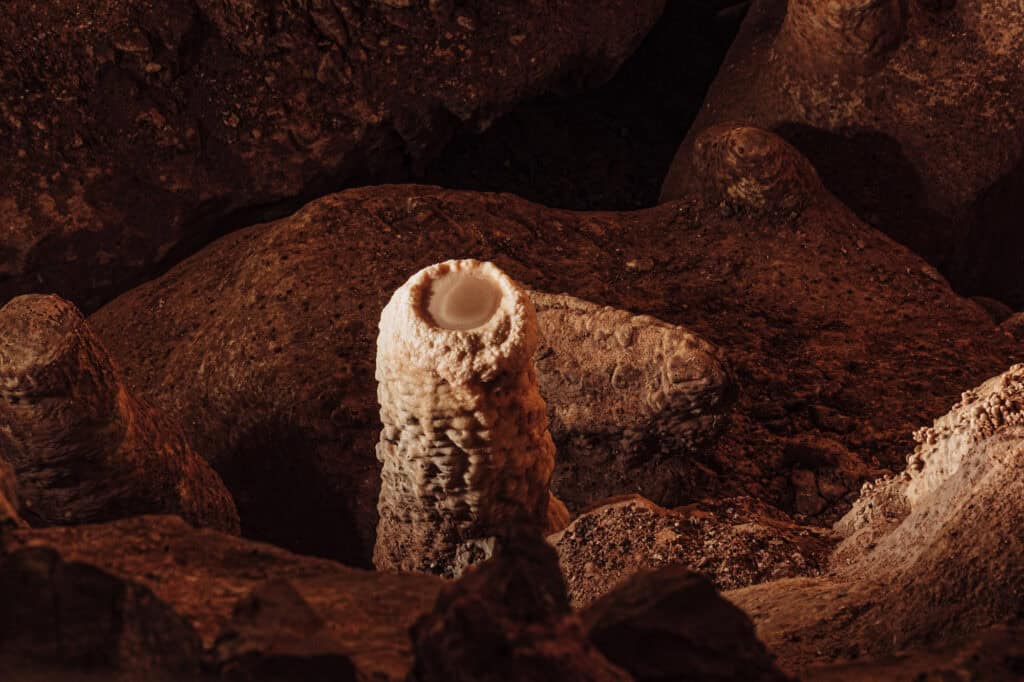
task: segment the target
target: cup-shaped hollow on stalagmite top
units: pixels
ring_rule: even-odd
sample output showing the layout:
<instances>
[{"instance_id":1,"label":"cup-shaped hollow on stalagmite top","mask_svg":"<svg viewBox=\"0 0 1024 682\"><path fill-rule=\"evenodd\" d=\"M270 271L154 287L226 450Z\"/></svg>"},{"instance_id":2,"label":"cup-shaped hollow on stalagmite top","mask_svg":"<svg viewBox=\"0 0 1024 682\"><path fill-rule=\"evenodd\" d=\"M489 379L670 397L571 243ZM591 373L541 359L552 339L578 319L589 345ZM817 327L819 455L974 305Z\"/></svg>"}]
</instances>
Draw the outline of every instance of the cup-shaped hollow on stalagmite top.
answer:
<instances>
[{"instance_id":1,"label":"cup-shaped hollow on stalagmite top","mask_svg":"<svg viewBox=\"0 0 1024 682\"><path fill-rule=\"evenodd\" d=\"M512 529L544 531L548 512L550 479L554 464L554 447L547 428L546 406L539 392L532 356L538 344L536 313L526 292L493 264L470 260L453 260L427 267L414 275L396 291L381 314L376 367L382 431L376 453L383 466L374 562L377 569L427 572L454 577L467 565L487 556L496 540Z\"/></svg>"},{"instance_id":2,"label":"cup-shaped hollow on stalagmite top","mask_svg":"<svg viewBox=\"0 0 1024 682\"><path fill-rule=\"evenodd\" d=\"M883 67L891 51L897 47L903 39L906 23L904 0L789 0L784 24L776 48L792 57L786 62L793 68L831 78L838 74L869 74Z\"/></svg>"},{"instance_id":3,"label":"cup-shaped hollow on stalagmite top","mask_svg":"<svg viewBox=\"0 0 1024 682\"><path fill-rule=\"evenodd\" d=\"M133 515L163 513L178 514L195 525L238 533L239 521L233 500L214 470L192 450L179 427L129 393L107 351L74 305L58 296L30 295L17 297L0 308L0 457L14 465L27 521L41 526L101 522Z\"/></svg>"}]
</instances>

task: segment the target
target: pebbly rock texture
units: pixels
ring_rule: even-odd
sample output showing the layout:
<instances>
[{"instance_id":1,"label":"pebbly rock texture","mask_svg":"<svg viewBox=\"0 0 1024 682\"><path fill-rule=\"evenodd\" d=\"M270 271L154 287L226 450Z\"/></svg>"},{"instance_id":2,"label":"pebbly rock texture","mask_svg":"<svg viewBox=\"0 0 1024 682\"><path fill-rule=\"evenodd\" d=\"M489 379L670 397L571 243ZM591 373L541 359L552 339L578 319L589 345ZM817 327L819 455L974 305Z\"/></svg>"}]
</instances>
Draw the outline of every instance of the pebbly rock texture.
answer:
<instances>
[{"instance_id":1,"label":"pebbly rock texture","mask_svg":"<svg viewBox=\"0 0 1024 682\"><path fill-rule=\"evenodd\" d=\"M685 197L698 180L694 175L701 163L696 143L705 130L732 120L774 131L804 153L816 167L826 186L865 220L922 255L949 277L959 291L989 295L1018 307L1024 304L1024 249L1016 208L1024 173L1024 5L1006 0L959 0L951 2L924 0L756 0L705 102L703 110L679 150L662 188L662 201Z\"/></svg>"},{"instance_id":2,"label":"pebbly rock texture","mask_svg":"<svg viewBox=\"0 0 1024 682\"><path fill-rule=\"evenodd\" d=\"M176 513L193 524L238 533L239 520L232 498L211 466L193 451L179 428L143 402L136 401L125 387L116 366L74 305L56 296L28 295L15 298L0 309L0 457L14 465L24 504L24 517L34 525L89 523L148 513Z\"/></svg>"},{"instance_id":3,"label":"pebbly rock texture","mask_svg":"<svg viewBox=\"0 0 1024 682\"><path fill-rule=\"evenodd\" d=\"M0 220L7 228L0 243L0 302L26 292L55 292L90 310L226 231L295 207L295 202L362 179L387 176L433 157L458 127L482 127L520 101L553 89L609 77L659 17L665 0L580 2L400 2L200 0L171 6L146 0L35 3L17 0L0 10L0 143Z\"/></svg>"},{"instance_id":4,"label":"pebbly rock texture","mask_svg":"<svg viewBox=\"0 0 1024 682\"><path fill-rule=\"evenodd\" d=\"M943 413L964 389L1024 358L1024 346L1001 334L980 307L955 295L937 272L916 256L867 226L820 188L799 212L727 215L701 195L635 213L584 213L547 209L514 197L388 185L349 191L315 201L287 219L230 234L157 279L126 294L89 319L123 370L127 386L181 423L190 442L221 474L238 503L244 533L301 551L367 563L373 543L380 472L373 453L380 431L373 372L377 320L392 293L410 273L455 254L489 260L530 289L562 293L654 317L701 335L727 356L740 393L721 438L690 456L664 455L653 445L628 465L630 479L615 494L639 492L661 506L674 507L700 499L743 495L773 504L800 519L829 524L845 512L863 482L881 475L910 449L912 430ZM557 463L552 491L561 498L592 503L606 496L587 492L593 481L561 477ZM549 419L555 424L559 405L549 400Z\"/></svg>"},{"instance_id":5,"label":"pebbly rock texture","mask_svg":"<svg viewBox=\"0 0 1024 682\"><path fill-rule=\"evenodd\" d=\"M542 336L535 358L542 396L549 404L551 433L559 456L558 481L573 481L578 488L564 501L577 511L596 499L636 487L645 490L651 488L651 476L638 476L637 463L653 458L692 458L719 435L727 423L727 411L735 398L735 386L718 349L687 329L615 308L598 305L569 296L531 292Z\"/></svg>"},{"instance_id":6,"label":"pebbly rock texture","mask_svg":"<svg viewBox=\"0 0 1024 682\"><path fill-rule=\"evenodd\" d=\"M608 659L624 668L639 682L653 682L662 680L724 682L733 680L782 681L787 679L774 665L772 657L755 635L753 624L745 614L720 596L707 579L676 564L656 571L645 570L635 575L617 589L583 611L581 615L589 638Z\"/></svg>"},{"instance_id":7,"label":"pebbly rock texture","mask_svg":"<svg viewBox=\"0 0 1024 682\"><path fill-rule=\"evenodd\" d=\"M705 576L719 589L733 589L780 578L821 574L826 567L834 542L829 532L819 528L797 525L783 513L748 498L729 498L715 501L707 500L673 510L662 508L639 496L631 496L593 508L575 519L564 532L550 536L549 540L556 548L572 602L576 607L583 607L607 593L637 572L679 564Z\"/></svg>"},{"instance_id":8,"label":"pebbly rock texture","mask_svg":"<svg viewBox=\"0 0 1024 682\"><path fill-rule=\"evenodd\" d=\"M472 260L452 260L422 269L396 290L381 314L376 364L382 430L376 453L382 467L374 561L377 570L426 572L456 578L468 565L489 557L486 546L513 529L541 534L548 526L549 485L556 452L547 428L546 404L540 394L532 358L538 343L536 314L528 294L495 265Z\"/></svg>"},{"instance_id":9,"label":"pebbly rock texture","mask_svg":"<svg viewBox=\"0 0 1024 682\"><path fill-rule=\"evenodd\" d=\"M20 506L17 491L17 482L13 467L0 456L0 534L11 528L21 527L25 525L20 516L19 510Z\"/></svg>"},{"instance_id":10,"label":"pebbly rock texture","mask_svg":"<svg viewBox=\"0 0 1024 682\"><path fill-rule=\"evenodd\" d=\"M607 661L586 638L579 619L572 613L554 551L538 538L526 536L510 537L493 560L468 568L462 579L443 588L433 609L419 619L411 629L416 659L410 680L418 682L440 682L450 680L499 681L533 680L554 682L564 680L626 681L634 678Z\"/></svg>"},{"instance_id":11,"label":"pebbly rock texture","mask_svg":"<svg viewBox=\"0 0 1024 682\"><path fill-rule=\"evenodd\" d=\"M175 517L137 517L108 524L16 532L6 547L9 554L0 561L0 596L5 607L0 614L0 653L30 668L30 660L96 669L113 674L118 670L156 680L161 672L179 675L184 679L203 679L201 672L226 679L364 679L405 680L413 659L407 628L432 605L442 581L426 576L398 576L361 571L206 530L195 530Z\"/></svg>"},{"instance_id":12,"label":"pebbly rock texture","mask_svg":"<svg viewBox=\"0 0 1024 682\"><path fill-rule=\"evenodd\" d=\"M796 671L810 664L881 656L896 651L953 644L978 635L986 628L1019 616L1020 604L1024 602L1024 541L1019 532L1024 514L1024 365L1018 365L965 394L949 413L916 434L919 443L902 474L866 487L861 499L837 527L847 537L832 556L834 574L825 578L781 581L730 592L728 597L752 616L761 635L789 669Z\"/></svg>"}]
</instances>

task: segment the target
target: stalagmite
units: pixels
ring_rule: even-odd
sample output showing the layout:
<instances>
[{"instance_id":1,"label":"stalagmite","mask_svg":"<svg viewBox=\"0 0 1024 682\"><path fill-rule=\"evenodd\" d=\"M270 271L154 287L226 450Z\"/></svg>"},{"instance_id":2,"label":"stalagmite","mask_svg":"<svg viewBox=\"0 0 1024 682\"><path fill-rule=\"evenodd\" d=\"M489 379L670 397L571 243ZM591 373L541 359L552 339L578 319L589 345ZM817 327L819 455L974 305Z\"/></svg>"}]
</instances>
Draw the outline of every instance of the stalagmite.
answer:
<instances>
[{"instance_id":1,"label":"stalagmite","mask_svg":"<svg viewBox=\"0 0 1024 682\"><path fill-rule=\"evenodd\" d=\"M233 500L215 471L191 449L179 429L150 407L131 397L111 360L74 305L56 296L30 295L16 298L0 309L0 456L14 464L27 521L35 525L60 525L96 522L149 513L179 514L192 524L238 533L239 521Z\"/></svg>"},{"instance_id":2,"label":"stalagmite","mask_svg":"<svg viewBox=\"0 0 1024 682\"><path fill-rule=\"evenodd\" d=\"M491 263L463 260L443 262L421 270L396 291L381 315L376 372L383 427L376 453L383 466L374 562L378 569L429 572L452 577L491 551L493 539L512 529L546 530L549 509L549 482L554 464L554 446L547 429L547 418L531 358L539 342L535 310L526 292Z\"/></svg>"}]
</instances>

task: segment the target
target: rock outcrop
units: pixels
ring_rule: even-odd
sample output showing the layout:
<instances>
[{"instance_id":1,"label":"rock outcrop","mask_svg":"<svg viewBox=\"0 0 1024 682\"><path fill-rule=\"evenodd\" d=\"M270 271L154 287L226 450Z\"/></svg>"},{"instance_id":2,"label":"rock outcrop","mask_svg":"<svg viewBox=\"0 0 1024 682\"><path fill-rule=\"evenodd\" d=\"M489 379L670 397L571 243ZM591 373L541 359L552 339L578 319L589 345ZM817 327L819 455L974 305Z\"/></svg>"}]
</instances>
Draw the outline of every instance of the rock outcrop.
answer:
<instances>
[{"instance_id":1,"label":"rock outcrop","mask_svg":"<svg viewBox=\"0 0 1024 682\"><path fill-rule=\"evenodd\" d=\"M578 617L572 613L554 551L537 537L509 536L493 560L469 568L462 579L443 588L433 609L418 620L412 629L416 659L410 679L419 682L438 682L461 679L485 682L531 680L556 682L561 680L628 681L632 676L607 661L586 637Z\"/></svg>"},{"instance_id":2,"label":"rock outcrop","mask_svg":"<svg viewBox=\"0 0 1024 682\"><path fill-rule=\"evenodd\" d=\"M866 486L861 499L837 527L846 537L832 557L833 573L825 578L781 581L730 592L727 596L753 616L761 635L792 671L829 660L871 659L891 652L954 644L977 636L987 628L1019 616L1020 603L1024 603L1024 543L1018 531L1024 520L1024 367L1020 364L964 394L962 400L932 426L917 433L919 443L902 474Z\"/></svg>"},{"instance_id":3,"label":"rock outcrop","mask_svg":"<svg viewBox=\"0 0 1024 682\"><path fill-rule=\"evenodd\" d=\"M825 571L835 540L828 530L795 524L787 515L748 498L710 500L671 510L660 507L640 496L629 496L597 507L583 513L562 532L548 537L556 549L572 602L576 607L583 607L607 593L639 571L657 569L679 564L706 577L720 590L734 589L781 578L816 575Z\"/></svg>"},{"instance_id":4,"label":"rock outcrop","mask_svg":"<svg viewBox=\"0 0 1024 682\"><path fill-rule=\"evenodd\" d=\"M13 464L24 504L24 517L34 525L60 525L97 522L149 513L178 513L192 524L238 533L238 515L230 494L209 464L192 450L178 426L145 403L136 400L125 387L114 362L74 305L56 296L28 295L15 298L0 309L0 457Z\"/></svg>"},{"instance_id":5,"label":"rock outcrop","mask_svg":"<svg viewBox=\"0 0 1024 682\"><path fill-rule=\"evenodd\" d=\"M724 429L736 389L721 352L692 331L649 317L567 296L532 292L531 297L536 307L541 339L535 358L542 396L549 403L550 429L558 452L558 481L571 481L575 484L564 501L577 511L598 499L628 490L637 483L636 464L651 459L690 459L698 456Z\"/></svg>"},{"instance_id":6,"label":"rock outcrop","mask_svg":"<svg viewBox=\"0 0 1024 682\"><path fill-rule=\"evenodd\" d=\"M597 601L581 613L589 638L608 659L625 669L639 682L653 682L663 680L723 682L737 680L783 682L787 679L774 665L772 657L755 635L753 624L745 614L720 596L708 579L677 565L654 571L645 570L633 576L616 590Z\"/></svg>"},{"instance_id":7,"label":"rock outcrop","mask_svg":"<svg viewBox=\"0 0 1024 682\"><path fill-rule=\"evenodd\" d=\"M17 492L17 482L13 467L0 456L0 535L6 529L21 527L25 525L20 516L19 509L19 500Z\"/></svg>"},{"instance_id":8,"label":"rock outcrop","mask_svg":"<svg viewBox=\"0 0 1024 682\"><path fill-rule=\"evenodd\" d=\"M407 628L430 608L443 582L428 576L379 574L348 568L328 561L295 555L267 545L250 542L209 530L196 530L174 517L138 517L106 524L14 532L0 561L0 651L5 661L39 662L142 675L147 679L163 679L160 674L173 674L185 679L285 679L356 679L404 680L412 665L412 650Z\"/></svg>"},{"instance_id":9,"label":"rock outcrop","mask_svg":"<svg viewBox=\"0 0 1024 682\"><path fill-rule=\"evenodd\" d=\"M0 220L6 227L0 242L0 304L22 293L56 292L89 311L229 230L285 213L314 196L371 178L387 178L433 157L457 128L481 128L519 102L542 93L609 77L660 16L665 0L646 0L626 6L612 1L541 4L519 0L503 3L315 1L311 3L234 0L202 0L170 6L149 0L112 3L57 1L41 6L27 0L4 3L0 17Z\"/></svg>"},{"instance_id":10,"label":"rock outcrop","mask_svg":"<svg viewBox=\"0 0 1024 682\"><path fill-rule=\"evenodd\" d=\"M456 578L468 565L490 557L487 546L513 529L539 535L547 529L550 481L556 452L547 427L546 405L540 394L532 358L538 343L536 314L528 294L495 265L472 260L452 260L422 269L396 290L381 314L376 364L382 431L376 451L382 467L374 561L376 569L424 572Z\"/></svg>"},{"instance_id":11,"label":"rock outcrop","mask_svg":"<svg viewBox=\"0 0 1024 682\"><path fill-rule=\"evenodd\" d=\"M989 295L1019 308L1024 304L1024 239L1019 228L1018 200L1024 181L1024 5L1007 0L831 0L755 0L741 30L665 180L662 200L684 198L699 181L701 158L698 142L705 130L733 120L776 132L811 159L826 186L866 221L915 250L943 272L960 292Z\"/></svg>"},{"instance_id":12,"label":"rock outcrop","mask_svg":"<svg viewBox=\"0 0 1024 682\"><path fill-rule=\"evenodd\" d=\"M727 215L701 195L644 211L618 214L554 211L508 196L389 186L348 191L314 202L290 218L231 234L155 280L121 297L89 319L117 361L131 390L167 412L224 479L238 503L244 533L298 550L368 563L374 535L380 471L373 454L380 427L375 398L374 353L378 314L408 273L458 253L490 261L535 291L558 292L660 319L705 338L725 355L740 390L722 437L688 456L660 452L656 444L637 448L619 487L588 493L604 463L590 465L596 476L574 480L555 471L552 490L560 498L593 504L609 494L638 493L667 508L710 497L749 496L809 518L838 519L865 480L878 477L910 448L912 430L943 412L963 390L1024 357L1024 347L999 332L979 307L955 295L932 267L864 224L824 191L811 197L800 212ZM548 400L552 425L563 406ZM604 431L614 432L618 417L609 413ZM555 438L570 443L575 435L555 430Z\"/></svg>"}]
</instances>

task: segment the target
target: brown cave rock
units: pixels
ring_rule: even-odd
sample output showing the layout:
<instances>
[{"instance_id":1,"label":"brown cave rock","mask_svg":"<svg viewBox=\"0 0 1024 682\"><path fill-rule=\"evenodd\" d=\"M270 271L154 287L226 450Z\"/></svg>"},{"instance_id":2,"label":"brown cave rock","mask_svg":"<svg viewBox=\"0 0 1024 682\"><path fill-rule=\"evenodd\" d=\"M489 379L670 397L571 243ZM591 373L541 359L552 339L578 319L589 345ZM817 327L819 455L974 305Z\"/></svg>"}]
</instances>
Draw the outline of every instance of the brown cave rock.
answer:
<instances>
[{"instance_id":1,"label":"brown cave rock","mask_svg":"<svg viewBox=\"0 0 1024 682\"><path fill-rule=\"evenodd\" d=\"M226 231L293 209L302 201L336 188L417 168L437 154L456 129L484 127L519 102L542 93L599 82L611 76L660 16L665 0L538 3L532 2L401 2L200 0L171 6L149 0L34 3L18 0L0 7L0 220L8 227L0 246L0 303L23 292L57 292L88 311Z\"/></svg>"},{"instance_id":2,"label":"brown cave rock","mask_svg":"<svg viewBox=\"0 0 1024 682\"><path fill-rule=\"evenodd\" d=\"M995 297L1019 309L1024 303L1024 239L1019 228L1018 202L1024 178L1024 6L1008 0L960 0L954 3L917 0L753 0L741 30L705 100L704 107L680 147L662 188L662 201L684 197L699 179L699 161L694 152L705 129L734 120L778 133L810 159L827 187L866 221L922 255L949 277L958 291Z\"/></svg>"},{"instance_id":3,"label":"brown cave rock","mask_svg":"<svg viewBox=\"0 0 1024 682\"><path fill-rule=\"evenodd\" d=\"M506 195L480 194L414 186L389 186L348 191L313 202L292 217L242 230L218 241L161 277L118 298L89 320L122 368L129 387L181 423L188 438L224 478L240 509L244 533L296 549L365 563L373 542L379 469L373 454L379 431L373 374L377 316L390 295L412 271L457 254L491 261L535 291L560 292L685 327L715 345L728 361L740 391L728 425L718 441L693 454L660 451L656 443L633 448L623 488L587 492L592 480L563 478L556 459L554 494L588 504L612 494L639 492L659 505L673 507L709 496L747 495L794 513L799 483L821 501L798 512L829 523L844 512L862 483L898 463L916 426L942 413L961 391L1024 356L1024 348L1000 332L978 306L957 296L930 265L867 226L823 190L808 196L803 209L787 213L725 213L701 195L631 214L552 210ZM589 464L595 473L620 455L613 449Z\"/></svg>"},{"instance_id":4,"label":"brown cave rock","mask_svg":"<svg viewBox=\"0 0 1024 682\"><path fill-rule=\"evenodd\" d=\"M15 298L0 309L0 458L13 464L24 506L23 514L34 526L96 522L147 513L176 513L196 525L238 533L238 515L230 494L207 462L193 451L178 426L126 389L116 365L75 306L56 296L26 295Z\"/></svg>"}]
</instances>

